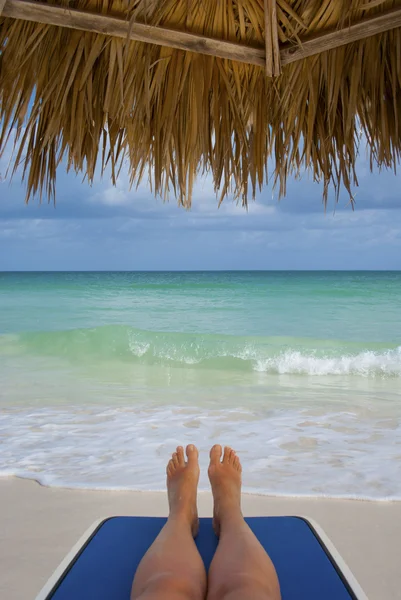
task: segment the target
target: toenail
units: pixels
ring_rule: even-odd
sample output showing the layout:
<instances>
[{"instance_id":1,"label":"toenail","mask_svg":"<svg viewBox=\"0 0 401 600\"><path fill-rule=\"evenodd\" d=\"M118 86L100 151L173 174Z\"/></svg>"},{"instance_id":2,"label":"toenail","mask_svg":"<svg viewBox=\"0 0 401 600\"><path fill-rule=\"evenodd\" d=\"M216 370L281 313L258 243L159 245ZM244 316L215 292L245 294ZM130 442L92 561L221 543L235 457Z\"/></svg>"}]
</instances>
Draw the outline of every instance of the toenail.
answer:
<instances>
[{"instance_id":1,"label":"toenail","mask_svg":"<svg viewBox=\"0 0 401 600\"><path fill-rule=\"evenodd\" d=\"M192 444L188 446L188 450L191 451L195 450L194 449L194 447Z\"/></svg>"}]
</instances>

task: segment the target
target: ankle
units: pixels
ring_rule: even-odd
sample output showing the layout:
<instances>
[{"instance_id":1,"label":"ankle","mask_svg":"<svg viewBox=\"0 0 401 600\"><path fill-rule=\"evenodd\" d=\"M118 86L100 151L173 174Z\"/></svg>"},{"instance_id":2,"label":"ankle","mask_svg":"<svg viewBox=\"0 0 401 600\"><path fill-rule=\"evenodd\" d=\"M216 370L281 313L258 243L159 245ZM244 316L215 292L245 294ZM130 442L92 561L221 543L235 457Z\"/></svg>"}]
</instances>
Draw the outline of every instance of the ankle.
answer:
<instances>
[{"instance_id":1,"label":"ankle","mask_svg":"<svg viewBox=\"0 0 401 600\"><path fill-rule=\"evenodd\" d=\"M228 503L221 506L218 509L219 518L222 520L228 520L232 521L234 520L243 519L243 517L240 504L236 502L234 503Z\"/></svg>"},{"instance_id":2,"label":"ankle","mask_svg":"<svg viewBox=\"0 0 401 600\"><path fill-rule=\"evenodd\" d=\"M237 523L243 520L243 517L240 504L239 502L232 500L234 501L226 501L223 503L216 502L214 510L215 515L219 520L221 522L233 523Z\"/></svg>"},{"instance_id":3,"label":"ankle","mask_svg":"<svg viewBox=\"0 0 401 600\"><path fill-rule=\"evenodd\" d=\"M168 523L177 531L186 532L190 533L192 537L196 537L198 533L199 527L199 522L198 515L196 507L189 510L188 509L184 510L175 509L170 511L168 519Z\"/></svg>"},{"instance_id":4,"label":"ankle","mask_svg":"<svg viewBox=\"0 0 401 600\"><path fill-rule=\"evenodd\" d=\"M242 515L241 510L241 501L240 497L235 496L231 496L222 497L220 496L214 497L215 509L219 514L221 518L225 516L235 516Z\"/></svg>"},{"instance_id":5,"label":"ankle","mask_svg":"<svg viewBox=\"0 0 401 600\"><path fill-rule=\"evenodd\" d=\"M168 519L185 524L192 524L193 521L197 514L196 509L190 507L186 505L181 506L177 506L170 508L169 515Z\"/></svg>"}]
</instances>

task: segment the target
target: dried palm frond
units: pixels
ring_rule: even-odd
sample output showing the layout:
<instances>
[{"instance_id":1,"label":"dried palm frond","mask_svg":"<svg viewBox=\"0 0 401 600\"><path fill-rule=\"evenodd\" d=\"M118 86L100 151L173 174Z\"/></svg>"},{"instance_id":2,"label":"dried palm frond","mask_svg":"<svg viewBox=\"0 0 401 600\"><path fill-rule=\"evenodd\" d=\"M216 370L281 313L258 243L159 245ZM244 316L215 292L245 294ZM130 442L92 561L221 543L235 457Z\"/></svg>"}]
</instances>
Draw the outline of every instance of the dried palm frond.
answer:
<instances>
[{"instance_id":1,"label":"dried palm frond","mask_svg":"<svg viewBox=\"0 0 401 600\"><path fill-rule=\"evenodd\" d=\"M365 134L370 150L371 164L394 168L401 155L401 28L396 29L283 66L279 77L267 78L263 67L181 50L0 16L0 156L13 129L17 131L12 170L22 163L28 198L37 192L54 198L57 166L66 159L68 168L85 174L91 183L97 164L103 170L109 164L114 184L124 158L128 158L132 184L139 182L144 173L150 173L153 192L165 196L171 187L182 205L190 207L193 183L199 172L211 172L220 201L231 191L245 204L268 179L268 158L273 158L275 182L279 182L281 196L285 194L287 177L309 168L315 179L324 181L324 200L332 183L337 193L343 184L351 196L356 180L355 166L360 136ZM264 49L265 0L50 0L50 4L126 18L132 22L162 26ZM358 22L361 18L401 5L401 0L277 0L277 35L281 44L296 44L308 35Z\"/></svg>"}]
</instances>

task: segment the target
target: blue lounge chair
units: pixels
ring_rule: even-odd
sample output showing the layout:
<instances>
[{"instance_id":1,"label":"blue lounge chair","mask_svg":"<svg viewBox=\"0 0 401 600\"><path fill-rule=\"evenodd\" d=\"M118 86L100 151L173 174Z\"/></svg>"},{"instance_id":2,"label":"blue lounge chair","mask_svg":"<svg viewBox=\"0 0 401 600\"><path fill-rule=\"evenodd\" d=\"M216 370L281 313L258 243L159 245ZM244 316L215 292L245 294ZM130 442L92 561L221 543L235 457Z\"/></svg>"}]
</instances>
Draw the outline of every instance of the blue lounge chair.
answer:
<instances>
[{"instance_id":1,"label":"blue lounge chair","mask_svg":"<svg viewBox=\"0 0 401 600\"><path fill-rule=\"evenodd\" d=\"M139 562L167 519L146 517L113 517L95 524L80 541L62 563L35 600L129 600L132 581ZM367 600L366 596L328 538L317 525L306 519L298 517L256 517L245 519L271 557L279 577L283 600ZM200 529L196 542L205 564L208 569L217 545L210 518L201 518Z\"/></svg>"}]
</instances>

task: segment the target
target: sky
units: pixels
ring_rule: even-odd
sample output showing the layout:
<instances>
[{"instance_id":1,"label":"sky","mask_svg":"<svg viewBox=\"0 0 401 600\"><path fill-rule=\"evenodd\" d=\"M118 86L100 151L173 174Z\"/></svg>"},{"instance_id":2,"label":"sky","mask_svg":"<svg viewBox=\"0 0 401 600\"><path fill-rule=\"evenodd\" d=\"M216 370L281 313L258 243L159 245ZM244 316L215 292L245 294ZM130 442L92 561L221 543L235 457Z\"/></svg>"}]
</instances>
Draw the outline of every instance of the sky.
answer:
<instances>
[{"instance_id":1,"label":"sky","mask_svg":"<svg viewBox=\"0 0 401 600\"><path fill-rule=\"evenodd\" d=\"M67 174L61 164L57 178L57 206L34 199L25 205L25 188L19 171L12 181L6 176L10 155L10 146L0 159L0 271L83 270L239 270L246 269L269 270L280 269L401 270L401 171L397 174L386 171L370 173L366 153L362 151L358 161L359 188L355 188L356 205L353 211L346 192L341 193L339 203L335 206L333 189L326 212L322 203L322 185L312 182L307 174L299 181L289 180L286 197L280 200L269 183L246 210L227 198L219 208L210 177L206 176L196 182L191 211L180 208L172 194L168 204L154 198L147 182L143 181L137 189L130 189L127 171L123 172L115 189L108 179L98 177L92 186L82 181L82 175Z\"/></svg>"}]
</instances>

